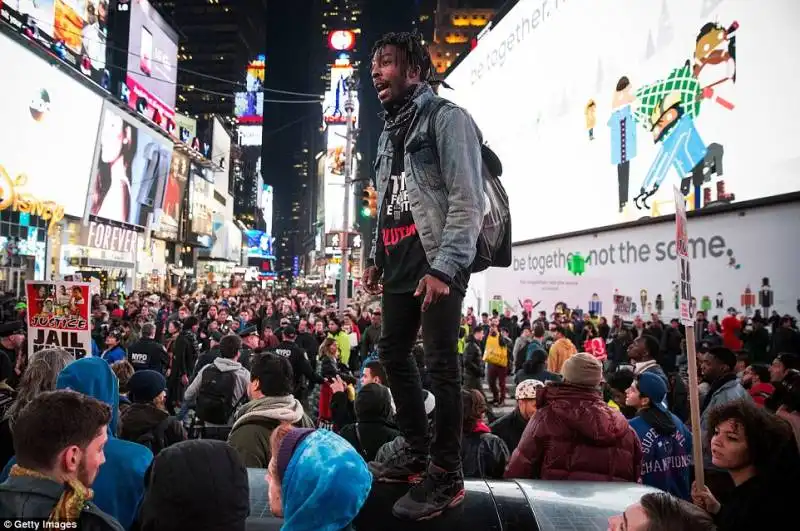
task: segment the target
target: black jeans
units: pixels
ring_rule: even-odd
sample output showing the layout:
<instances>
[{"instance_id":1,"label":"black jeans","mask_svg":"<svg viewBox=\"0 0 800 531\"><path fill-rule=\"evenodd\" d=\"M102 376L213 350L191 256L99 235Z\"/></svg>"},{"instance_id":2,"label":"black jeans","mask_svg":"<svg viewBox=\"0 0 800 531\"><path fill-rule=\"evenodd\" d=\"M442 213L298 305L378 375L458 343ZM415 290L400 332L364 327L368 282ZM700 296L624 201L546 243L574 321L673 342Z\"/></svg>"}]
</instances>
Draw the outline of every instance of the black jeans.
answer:
<instances>
[{"instance_id":1,"label":"black jeans","mask_svg":"<svg viewBox=\"0 0 800 531\"><path fill-rule=\"evenodd\" d=\"M383 321L379 349L380 360L387 374L388 383L396 406L396 420L412 451L422 456L430 455L434 464L448 471L460 470L461 464L461 441L462 421L461 377L457 349L463 295L451 289L450 294L430 306L426 312L421 312L421 298L408 294L384 294L382 302ZM419 371L411 351L421 324L426 367L431 383L431 390L435 398L435 432L431 443L425 411Z\"/></svg>"},{"instance_id":2,"label":"black jeans","mask_svg":"<svg viewBox=\"0 0 800 531\"><path fill-rule=\"evenodd\" d=\"M618 164L618 181L619 203L619 208L622 209L627 204L629 195L629 184L630 164L630 160L626 160L625 162Z\"/></svg>"}]
</instances>

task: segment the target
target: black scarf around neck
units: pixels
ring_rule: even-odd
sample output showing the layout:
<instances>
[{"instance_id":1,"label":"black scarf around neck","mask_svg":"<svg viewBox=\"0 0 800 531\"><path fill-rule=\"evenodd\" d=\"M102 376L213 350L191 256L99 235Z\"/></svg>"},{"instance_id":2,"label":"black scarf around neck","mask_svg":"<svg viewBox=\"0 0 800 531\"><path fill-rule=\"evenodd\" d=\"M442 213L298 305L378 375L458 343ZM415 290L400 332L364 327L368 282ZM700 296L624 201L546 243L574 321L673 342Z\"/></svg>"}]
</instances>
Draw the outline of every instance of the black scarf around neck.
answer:
<instances>
[{"instance_id":1,"label":"black scarf around neck","mask_svg":"<svg viewBox=\"0 0 800 531\"><path fill-rule=\"evenodd\" d=\"M413 100L419 95L426 85L424 83L420 83L409 88L406 94L396 103L387 109L384 117L386 122L386 128L390 131L395 128L401 126L410 122L416 112L416 107Z\"/></svg>"}]
</instances>

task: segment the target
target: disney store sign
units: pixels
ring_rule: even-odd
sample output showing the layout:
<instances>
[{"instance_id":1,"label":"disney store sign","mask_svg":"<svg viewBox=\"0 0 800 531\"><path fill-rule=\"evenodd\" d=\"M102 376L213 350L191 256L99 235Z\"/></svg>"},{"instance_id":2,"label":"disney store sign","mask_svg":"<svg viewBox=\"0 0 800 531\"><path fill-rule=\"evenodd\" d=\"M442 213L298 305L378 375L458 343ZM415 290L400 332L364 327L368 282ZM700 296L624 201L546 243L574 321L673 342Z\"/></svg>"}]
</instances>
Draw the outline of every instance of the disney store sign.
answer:
<instances>
[{"instance_id":1,"label":"disney store sign","mask_svg":"<svg viewBox=\"0 0 800 531\"><path fill-rule=\"evenodd\" d=\"M51 231L64 217L64 207L52 201L39 199L21 189L27 184L27 176L22 174L13 179L8 173L4 167L0 164L0 212L10 208L16 212L25 213L37 216L44 220L49 222L48 230Z\"/></svg>"}]
</instances>

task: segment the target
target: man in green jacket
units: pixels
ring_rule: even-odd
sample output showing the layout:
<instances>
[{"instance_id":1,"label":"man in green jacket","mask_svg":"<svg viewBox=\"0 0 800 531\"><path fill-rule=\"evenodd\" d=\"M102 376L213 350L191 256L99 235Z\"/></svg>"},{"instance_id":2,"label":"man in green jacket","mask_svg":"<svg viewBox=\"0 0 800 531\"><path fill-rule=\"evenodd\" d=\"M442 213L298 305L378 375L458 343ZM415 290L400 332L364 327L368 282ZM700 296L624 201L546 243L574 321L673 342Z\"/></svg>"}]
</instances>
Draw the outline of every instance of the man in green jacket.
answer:
<instances>
[{"instance_id":1,"label":"man in green jacket","mask_svg":"<svg viewBox=\"0 0 800 531\"><path fill-rule=\"evenodd\" d=\"M239 410L228 438L228 442L238 453L248 468L267 468L271 457L270 438L273 431L284 421L303 428L314 428L313 423L305 413L301 404L292 394L294 383L293 374L290 362L285 358L272 353L261 353L253 356L250 373L251 381L248 387L249 402Z\"/></svg>"}]
</instances>

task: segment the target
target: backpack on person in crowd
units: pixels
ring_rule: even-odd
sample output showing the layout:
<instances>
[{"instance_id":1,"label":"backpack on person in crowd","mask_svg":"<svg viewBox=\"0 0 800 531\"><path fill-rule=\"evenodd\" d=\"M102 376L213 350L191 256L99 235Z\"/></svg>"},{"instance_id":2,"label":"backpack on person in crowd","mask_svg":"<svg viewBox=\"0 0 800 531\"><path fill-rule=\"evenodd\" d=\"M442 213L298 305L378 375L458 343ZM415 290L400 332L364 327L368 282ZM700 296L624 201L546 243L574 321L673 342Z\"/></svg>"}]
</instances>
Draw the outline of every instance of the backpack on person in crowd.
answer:
<instances>
[{"instance_id":1,"label":"backpack on person in crowd","mask_svg":"<svg viewBox=\"0 0 800 531\"><path fill-rule=\"evenodd\" d=\"M171 417L166 417L151 430L142 434L134 441L132 441L147 447L147 448L151 450L154 456L169 445L166 436L166 431L168 428L170 423Z\"/></svg>"},{"instance_id":2,"label":"backpack on person in crowd","mask_svg":"<svg viewBox=\"0 0 800 531\"><path fill-rule=\"evenodd\" d=\"M209 365L202 373L202 377L196 404L196 414L200 420L213 424L226 425L233 414L235 407L233 397L236 381L236 371L222 371L214 365Z\"/></svg>"},{"instance_id":3,"label":"backpack on person in crowd","mask_svg":"<svg viewBox=\"0 0 800 531\"><path fill-rule=\"evenodd\" d=\"M502 163L497 154L484 142L481 146L483 184L485 200L484 215L482 226L476 244L476 255L470 267L472 273L483 271L491 267L510 267L512 260L511 219L508 196L500 180L503 170ZM431 104L428 135L429 139L434 142L436 137L434 128L436 115L441 108L448 105L455 106L451 101L438 97ZM434 149L436 156L438 165L438 151ZM476 131L480 130L473 121Z\"/></svg>"},{"instance_id":4,"label":"backpack on person in crowd","mask_svg":"<svg viewBox=\"0 0 800 531\"><path fill-rule=\"evenodd\" d=\"M526 350L525 361L532 361L534 352L541 350L547 353L544 346L538 340L534 339L527 345Z\"/></svg>"}]
</instances>

